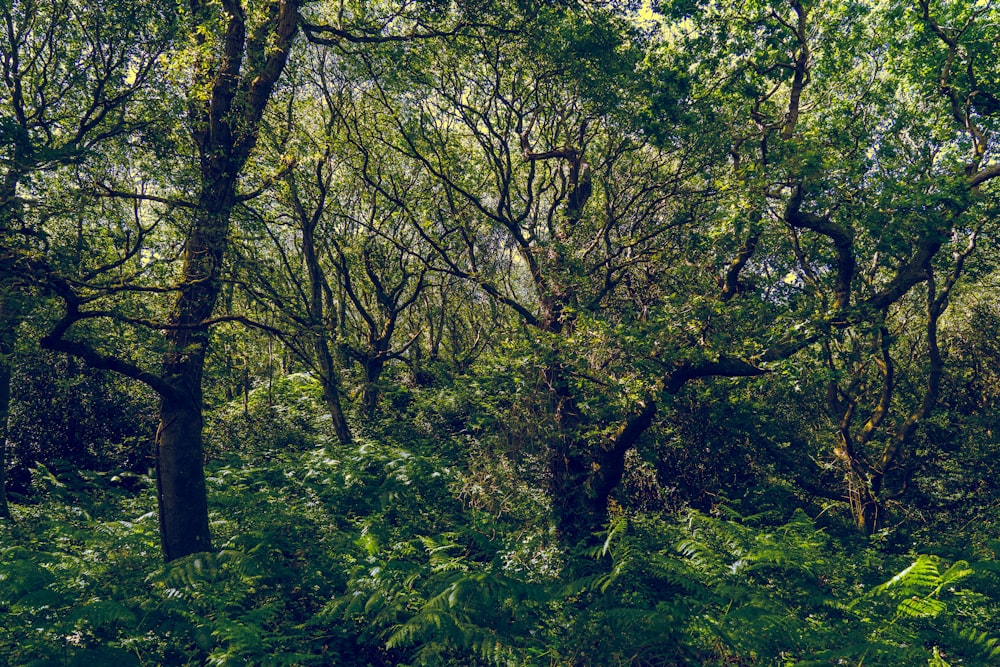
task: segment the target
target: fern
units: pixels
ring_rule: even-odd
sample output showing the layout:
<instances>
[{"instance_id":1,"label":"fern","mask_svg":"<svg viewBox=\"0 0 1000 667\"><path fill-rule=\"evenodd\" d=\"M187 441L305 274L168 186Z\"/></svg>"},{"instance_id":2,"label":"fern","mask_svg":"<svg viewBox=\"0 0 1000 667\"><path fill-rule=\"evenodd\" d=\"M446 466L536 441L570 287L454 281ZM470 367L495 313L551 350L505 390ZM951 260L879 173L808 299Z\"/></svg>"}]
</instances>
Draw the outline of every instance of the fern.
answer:
<instances>
[{"instance_id":1,"label":"fern","mask_svg":"<svg viewBox=\"0 0 1000 667\"><path fill-rule=\"evenodd\" d=\"M456 510L449 474L435 455L422 455L416 444L362 440L360 450L274 451L249 466L235 460L214 463L208 476L220 549L159 566L155 515L148 495L109 520L55 503L39 508L0 548L0 656L15 665L41 664L302 665L402 665L534 667L576 665L580 667L765 665L775 667L844 664L878 667L1000 664L1000 564L916 555L903 562L872 545L834 540L802 510L779 522L771 515L743 517L726 507L715 516L692 512L671 516L617 514L594 548L582 555L561 553L542 524L504 522L481 512Z\"/></svg>"},{"instance_id":2,"label":"fern","mask_svg":"<svg viewBox=\"0 0 1000 667\"><path fill-rule=\"evenodd\" d=\"M134 625L137 620L135 612L116 601L94 598L75 608L68 617L69 621L78 625L84 625L93 628L104 628L117 624L128 626Z\"/></svg>"}]
</instances>

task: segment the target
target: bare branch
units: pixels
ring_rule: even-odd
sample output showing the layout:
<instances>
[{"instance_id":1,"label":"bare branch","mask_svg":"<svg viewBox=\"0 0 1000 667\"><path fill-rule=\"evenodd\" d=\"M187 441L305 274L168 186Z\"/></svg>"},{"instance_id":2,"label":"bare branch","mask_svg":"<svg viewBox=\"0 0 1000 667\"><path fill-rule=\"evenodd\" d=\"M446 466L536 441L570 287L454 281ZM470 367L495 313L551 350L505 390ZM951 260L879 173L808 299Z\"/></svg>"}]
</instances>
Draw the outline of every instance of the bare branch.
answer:
<instances>
[{"instance_id":1,"label":"bare branch","mask_svg":"<svg viewBox=\"0 0 1000 667\"><path fill-rule=\"evenodd\" d=\"M744 360L731 357L721 356L715 361L703 360L679 364L674 371L665 378L664 389L671 394L676 394L689 380L706 377L753 377L768 374L768 370L760 368Z\"/></svg>"},{"instance_id":2,"label":"bare branch","mask_svg":"<svg viewBox=\"0 0 1000 667\"><path fill-rule=\"evenodd\" d=\"M72 325L81 319L81 315L77 310L74 304L70 303L67 307L67 313L46 336L39 341L43 348L68 354L81 359L92 368L112 371L146 384L162 396L175 396L177 390L160 377L118 357L99 352L89 344L78 341L65 340L64 336Z\"/></svg>"}]
</instances>

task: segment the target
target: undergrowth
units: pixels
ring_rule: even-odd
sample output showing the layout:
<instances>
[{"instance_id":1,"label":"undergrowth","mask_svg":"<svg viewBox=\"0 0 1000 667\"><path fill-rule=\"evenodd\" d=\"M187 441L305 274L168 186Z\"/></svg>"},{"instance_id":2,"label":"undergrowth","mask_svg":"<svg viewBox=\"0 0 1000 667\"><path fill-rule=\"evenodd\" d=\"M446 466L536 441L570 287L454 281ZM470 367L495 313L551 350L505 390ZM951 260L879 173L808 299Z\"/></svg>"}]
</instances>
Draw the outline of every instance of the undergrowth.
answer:
<instances>
[{"instance_id":1,"label":"undergrowth","mask_svg":"<svg viewBox=\"0 0 1000 667\"><path fill-rule=\"evenodd\" d=\"M351 448L335 447L312 431L286 440L282 429L218 448L207 469L215 550L161 565L152 480L40 467L34 472L39 502L13 506L16 522L0 525L0 666L254 665L588 667L789 665L930 666L1000 664L1000 565L989 550L944 558L919 549L893 556L873 541L835 539L801 509L775 521L772 516L740 516L721 507L713 514L617 513L596 547L581 553L561 552L544 522L525 523L532 510L488 512L494 505L470 501L469 486L493 480L461 457L482 448L429 429L396 425L364 436ZM272 418L292 426L300 416L286 411ZM505 503L531 503L530 496L510 497Z\"/></svg>"}]
</instances>

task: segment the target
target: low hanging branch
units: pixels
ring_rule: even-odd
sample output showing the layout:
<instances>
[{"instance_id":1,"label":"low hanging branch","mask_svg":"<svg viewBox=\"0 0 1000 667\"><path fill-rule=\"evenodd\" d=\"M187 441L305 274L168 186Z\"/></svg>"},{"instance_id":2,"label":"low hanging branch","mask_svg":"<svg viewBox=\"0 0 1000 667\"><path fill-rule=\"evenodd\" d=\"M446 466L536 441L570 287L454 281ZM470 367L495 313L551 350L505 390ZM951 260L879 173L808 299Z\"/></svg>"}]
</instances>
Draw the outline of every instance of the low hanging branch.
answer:
<instances>
[{"instance_id":1,"label":"low hanging branch","mask_svg":"<svg viewBox=\"0 0 1000 667\"><path fill-rule=\"evenodd\" d=\"M174 396L178 391L159 376L149 372L134 364L114 356L99 352L89 344L83 342L68 340L64 338L70 327L81 319L79 312L73 304L68 304L66 314L40 342L42 348L67 354L81 359L89 366L96 369L113 371L126 377L140 381L146 384L161 396Z\"/></svg>"},{"instance_id":2,"label":"low hanging branch","mask_svg":"<svg viewBox=\"0 0 1000 667\"><path fill-rule=\"evenodd\" d=\"M677 366L675 370L667 375L664 379L664 389L667 393L675 394L690 380L707 377L753 377L767 374L769 371L742 359L732 357L720 356L716 361L705 360L690 362L685 362Z\"/></svg>"}]
</instances>

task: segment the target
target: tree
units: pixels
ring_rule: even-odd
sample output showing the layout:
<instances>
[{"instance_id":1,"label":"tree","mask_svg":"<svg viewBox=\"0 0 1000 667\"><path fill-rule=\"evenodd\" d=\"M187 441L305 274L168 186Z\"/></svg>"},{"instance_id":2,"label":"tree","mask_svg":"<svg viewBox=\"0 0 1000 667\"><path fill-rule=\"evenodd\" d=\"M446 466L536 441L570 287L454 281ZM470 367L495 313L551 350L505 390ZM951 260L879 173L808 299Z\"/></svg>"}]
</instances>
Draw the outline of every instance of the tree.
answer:
<instances>
[{"instance_id":1,"label":"tree","mask_svg":"<svg viewBox=\"0 0 1000 667\"><path fill-rule=\"evenodd\" d=\"M86 138L120 139L116 146L72 163L77 170L59 175L79 187L65 193L74 200L56 214L40 214L8 235L21 244L4 243L4 273L62 300L64 312L41 342L47 348L80 357L92 367L111 370L149 385L160 397L157 436L157 482L162 545L167 561L210 548L202 443L203 376L212 325L224 321L249 321L243 314L213 316L224 282L234 211L269 188L291 168L290 162L268 165L265 174L252 173L248 166L259 140L265 111L284 71L300 25L311 39L325 43L397 41L438 34L416 13L391 7L358 8L343 25L344 16L319 5L311 8L316 22L305 20L295 0L246 3L227 0L221 3L193 2L187 8L154 7L148 15L117 4L107 12L76 12L99 21L100 30L82 31L78 57L63 53L52 22L38 42L43 57L29 59L37 85L53 89L19 97L23 75L9 75L19 129L8 143L16 148L10 163L21 169L20 147L34 131L46 138L62 138L62 124L70 123L66 152L75 156ZM130 358L87 336L89 323L100 319L135 328L146 343L138 357L160 353L159 371L149 371L149 360ZM79 112L46 117L69 91L79 98ZM93 88L81 84L73 62L94 63ZM115 33L121 41L107 42L108 25L133 26L136 33ZM75 253L66 253L72 246L63 234L71 222L77 223ZM33 191L49 195L61 182L32 183ZM169 105L175 99L184 100L183 124L174 124L180 110ZM37 114L17 110L37 100L43 107ZM23 24L33 26L33 6L23 8ZM240 193L241 182L256 178L255 189ZM159 58L166 43L176 46L168 58ZM8 73L19 67L19 58L7 58ZM22 47L22 38L11 34L12 51ZM145 141L131 140L128 134L142 130ZM443 23L454 22L454 16L435 14ZM141 92L143 104L126 104ZM50 234L60 245L45 245ZM146 48L159 43L161 51Z\"/></svg>"},{"instance_id":2,"label":"tree","mask_svg":"<svg viewBox=\"0 0 1000 667\"><path fill-rule=\"evenodd\" d=\"M378 410L381 377L388 363L400 359L419 337L419 330L406 342L399 342L399 326L412 316L427 285L431 267L410 219L421 197L418 179L391 153L386 158L380 128L372 122L363 96L354 91L359 63L371 49L416 43L433 43L454 37L479 21L474 7L458 6L442 12L440 7L374 6L360 8L348 18L317 12L315 20L302 23L308 40L318 46L304 51L288 93L286 109L274 114L271 148L296 162L283 174L278 200L253 209L255 226L273 241L269 252L258 247L256 233L241 250L250 274L241 284L254 300L277 314L281 323L272 331L321 381L336 438L344 445L352 441L343 406L342 369L353 360L362 370L361 406L365 419L374 419Z\"/></svg>"},{"instance_id":3,"label":"tree","mask_svg":"<svg viewBox=\"0 0 1000 667\"><path fill-rule=\"evenodd\" d=\"M793 354L815 355L826 385L827 411L833 433L832 452L845 470L845 489L858 529L870 533L880 528L885 501L905 486L915 431L936 405L945 364L938 338L939 324L990 214L981 187L997 175L995 166L986 165L991 122L977 112L972 100L992 94L976 83L994 80L985 67L977 25L992 9L985 5L948 18L961 28L941 28L924 2L915 14L858 3L792 3L788 8L755 1L732 9L703 5L688 17L697 27L687 32L686 47L691 53L726 53L697 59L698 94L710 101L712 122L721 127L730 158L729 173L717 172L717 180L737 196L714 215L739 249L733 262L722 262L721 298L727 310L758 312L763 302L792 334L784 345L756 358L775 361ZM964 59L966 91L959 92L952 65ZM742 289L740 283L774 285L780 278L785 289ZM944 43L945 54L928 47L927 35L935 35ZM937 95L944 98L952 116L927 103ZM891 45L872 50L871 43Z\"/></svg>"},{"instance_id":4,"label":"tree","mask_svg":"<svg viewBox=\"0 0 1000 667\"><path fill-rule=\"evenodd\" d=\"M363 126L363 113L352 99L352 80L344 72L344 61L322 47L312 49L304 60L289 101L299 113L296 117L276 120L290 123L271 139L275 149L292 152L295 164L283 177L274 200L251 208L257 234L250 234L238 250L246 276L239 282L250 298L277 316L274 329L289 350L317 376L323 388L335 435L343 445L352 440L343 409L342 369L355 360L362 367L361 406L365 420L376 417L382 372L390 361L399 359L412 342L399 344L399 331L427 285L428 266L411 222L404 220L421 195L415 179L379 154L377 132ZM260 233L269 238L270 245L260 244Z\"/></svg>"},{"instance_id":5,"label":"tree","mask_svg":"<svg viewBox=\"0 0 1000 667\"><path fill-rule=\"evenodd\" d=\"M10 519L11 515L8 504L6 478L7 472L8 432L11 392L11 362L14 351L14 336L15 328L13 324L18 318L11 311L15 309L13 303L15 298L13 294L5 291L0 291L0 519Z\"/></svg>"},{"instance_id":6,"label":"tree","mask_svg":"<svg viewBox=\"0 0 1000 667\"><path fill-rule=\"evenodd\" d=\"M157 3L149 3L139 12L116 6L98 8L67 1L39 2L5 2L0 9L2 23L0 78L4 91L0 117L0 330L0 422L5 440L10 393L10 362L25 304L33 289L68 293L73 289L67 282L49 279L65 270L82 286L91 276L82 267L82 255L89 250L83 242L85 215L79 211L74 226L58 230L51 221L72 215L78 203L62 181L73 181L71 174L80 166L100 158L100 152L134 132L140 132L149 124L132 111L131 103L142 94L154 73L156 63L171 38L171 20ZM6 465L5 457L0 457L0 488ZM57 238L65 232L70 239ZM122 264L112 261L112 269Z\"/></svg>"},{"instance_id":7,"label":"tree","mask_svg":"<svg viewBox=\"0 0 1000 667\"><path fill-rule=\"evenodd\" d=\"M542 35L500 44L481 34L450 53L411 54L415 76L405 84L370 59L376 100L398 132L397 150L439 180L447 192L424 236L452 275L471 281L534 330L555 433L548 445L550 485L558 529L574 544L602 523L608 496L621 480L624 455L653 423L659 405L691 381L710 376L763 376L793 357L817 355L826 383L835 454L845 468L845 490L860 530L877 531L887 475L897 482L917 425L933 411L943 371L937 328L989 210L978 193L997 171L983 162L989 138L970 100L989 101L969 55L971 90L958 99L949 78L951 62L980 50L954 41L972 30L984 9L969 12L964 32L937 29L949 51L936 75L888 72L887 63L913 62L911 52L865 54L871 42L905 44L912 17L860 4L750 2L733 7L680 5L649 59L639 66L630 59L625 27L579 13L550 12ZM581 333L613 326L648 340L619 356L607 348L586 352ZM954 116L925 123L924 101L909 91L941 79ZM911 146L934 132L955 154L971 143L972 160L953 169L930 148L915 162ZM618 74L601 95L569 62L568 54L600 61L599 72ZM631 383L629 406L591 380L595 371ZM684 129L675 129L667 112L684 116ZM690 84L667 72L691 71ZM427 92L414 100L412 86ZM614 359L632 359L616 369Z\"/></svg>"},{"instance_id":8,"label":"tree","mask_svg":"<svg viewBox=\"0 0 1000 667\"><path fill-rule=\"evenodd\" d=\"M144 179L168 190L165 195L113 187L106 179L129 180L129 164L122 162L116 170L95 168L93 158L82 163L97 172L98 188L82 194L133 203L134 225L108 263L87 266L82 280L66 271L52 251L40 257L28 248L8 246L7 270L30 274L35 285L62 299L65 312L41 342L45 347L80 357L93 367L111 370L148 384L161 397L156 460L162 546L167 561L211 547L202 461L202 376L212 314L219 296L231 214L240 197L236 187L256 143L262 114L287 60L297 28L298 6L293 2L273 2L251 7L228 1L221 7L196 2L178 18L184 29L177 35L190 41L172 55L188 66L187 129L195 162L192 201L175 197L176 183ZM97 20L99 29L82 33L94 42L77 45L100 77L92 90L83 87L81 112L64 152L79 152L92 137L120 137L138 129L157 130L163 140L177 142L173 127L149 118L131 119L130 95L147 88L159 62L160 51L142 51L123 27L131 25L140 36L162 15L147 16L116 5L112 13L74 11ZM52 102L77 82L75 72L62 83L54 74L71 72L74 59L61 51L63 44L54 38L55 21L38 43L48 57L25 59L39 68L49 66L56 70L33 72L35 85L53 87L13 98L23 133L39 132L43 137L61 136L52 130L67 116L54 114ZM100 317L164 330L162 364L157 374L86 339L84 323ZM162 270L149 238L160 216L176 215L183 239L176 276ZM163 321L120 311L124 294L165 294L170 298L169 311ZM27 242L48 232L44 216L34 227L17 231ZM15 92L24 91L24 74L9 77ZM30 113L20 110L33 100L41 100L45 106ZM22 49L23 39L10 35L12 43ZM137 151L123 148L122 159L133 156ZM107 150L100 158L106 160L113 155ZM107 41L115 33L122 41ZM95 306L103 301L108 309Z\"/></svg>"},{"instance_id":9,"label":"tree","mask_svg":"<svg viewBox=\"0 0 1000 667\"><path fill-rule=\"evenodd\" d=\"M438 182L442 191L430 211L412 211L423 241L434 249L444 272L467 281L518 317L537 346L539 381L545 387L553 432L546 446L555 524L568 545L589 539L605 520L608 498L621 479L624 457L653 422L661 376L644 385L627 370L610 380L613 388L631 387L626 399L593 387L591 371L609 373L606 350L587 350L588 333L643 318L643 297L631 304L621 293L643 294L659 262L669 262L671 236L684 221L682 196L685 180L702 167L696 155L684 162L644 142L638 131L623 120L633 109L614 110L629 95L623 91L635 54L613 55L625 48L624 27L602 12L589 17L556 10L543 16L545 25L516 35L477 32L448 50L410 52L407 62L412 77L400 83L398 68L388 72L375 58L368 61L374 84L371 103L382 108L377 124L396 128L395 150ZM604 72L612 93L597 97L564 69L578 57L591 58ZM680 385L690 377L735 369L738 364L725 361L673 377ZM591 411L580 406L583 397L603 408Z\"/></svg>"},{"instance_id":10,"label":"tree","mask_svg":"<svg viewBox=\"0 0 1000 667\"><path fill-rule=\"evenodd\" d=\"M430 185L420 172L381 145L377 135L378 127L365 127L362 111L345 105L340 108L329 108L326 113L338 118L343 134L338 160L342 166L338 187L344 192L327 211L330 222L324 235L325 262L335 274L340 296L349 306L341 310L339 342L346 358L358 362L363 371L362 408L365 416L372 420L378 411L381 377L388 363L399 359L416 341L418 333L404 342L399 342L399 330L409 319L413 331L413 314L430 282L433 256L417 230ZM334 98L326 93L324 98L328 104Z\"/></svg>"}]
</instances>

